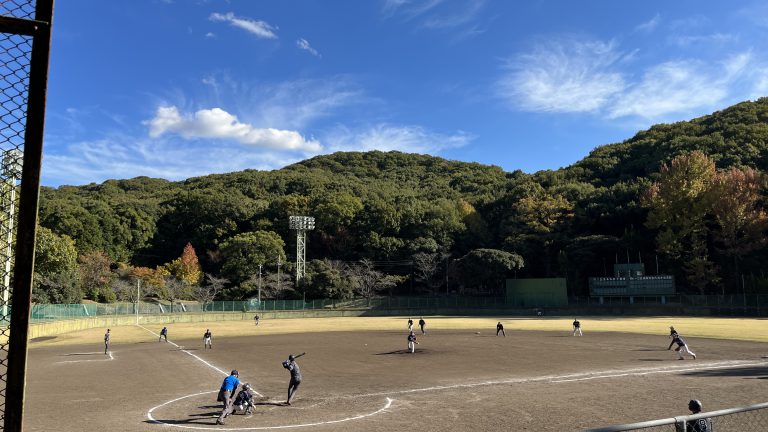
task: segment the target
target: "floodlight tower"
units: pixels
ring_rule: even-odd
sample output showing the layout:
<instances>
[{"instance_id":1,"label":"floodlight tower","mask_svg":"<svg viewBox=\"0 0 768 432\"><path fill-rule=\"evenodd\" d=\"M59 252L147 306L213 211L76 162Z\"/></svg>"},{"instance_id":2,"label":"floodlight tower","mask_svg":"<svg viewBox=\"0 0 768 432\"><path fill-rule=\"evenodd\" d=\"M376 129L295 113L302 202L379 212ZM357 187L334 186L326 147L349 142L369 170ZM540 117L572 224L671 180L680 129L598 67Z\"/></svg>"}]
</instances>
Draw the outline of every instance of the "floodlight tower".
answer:
<instances>
[{"instance_id":1,"label":"floodlight tower","mask_svg":"<svg viewBox=\"0 0 768 432\"><path fill-rule=\"evenodd\" d=\"M8 319L8 309L10 294L10 284L11 268L13 257L13 230L15 213L16 189L17 180L21 177L23 155L19 150L13 149L3 152L2 165L2 175L4 184L2 194L2 207L6 210L0 214L2 218L0 225L5 242L2 246L2 250L0 256L4 263L3 272L2 284L0 287L0 296L2 320Z\"/></svg>"},{"instance_id":2,"label":"floodlight tower","mask_svg":"<svg viewBox=\"0 0 768 432\"><path fill-rule=\"evenodd\" d=\"M306 231L311 230L315 228L315 221L314 217L304 216L289 216L289 228L297 231L296 268L296 283L298 287L300 281L305 275L306 234Z\"/></svg>"}]
</instances>

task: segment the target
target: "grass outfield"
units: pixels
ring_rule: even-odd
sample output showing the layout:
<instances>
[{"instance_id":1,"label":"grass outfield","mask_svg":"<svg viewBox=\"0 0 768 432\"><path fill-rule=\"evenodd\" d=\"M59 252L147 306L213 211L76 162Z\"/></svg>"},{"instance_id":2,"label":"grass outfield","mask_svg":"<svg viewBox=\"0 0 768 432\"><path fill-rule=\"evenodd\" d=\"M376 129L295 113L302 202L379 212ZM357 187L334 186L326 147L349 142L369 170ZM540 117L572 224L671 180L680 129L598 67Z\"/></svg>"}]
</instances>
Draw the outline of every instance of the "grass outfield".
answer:
<instances>
[{"instance_id":1,"label":"grass outfield","mask_svg":"<svg viewBox=\"0 0 768 432\"><path fill-rule=\"evenodd\" d=\"M246 336L339 331L406 331L408 317L334 317L330 318L301 318L268 320L262 319L258 327L251 321L239 321L192 323L167 323L170 341L198 341L208 327L213 332L213 339ZM685 337L691 337L768 342L768 320L747 318L673 317L579 317L585 337L592 332L613 332L668 335L671 324ZM451 330L463 329L494 334L497 321L503 322L506 331L535 331L570 332L574 317L554 317L532 318L510 317L461 317L425 316L426 330L438 332L442 329ZM75 345L102 342L105 329L99 328L59 335L51 338L46 337L33 340L29 347L55 345ZM112 327L112 344L146 341L150 337L145 329L134 326ZM145 327L158 334L163 325L152 324ZM411 316L416 324L420 316Z\"/></svg>"}]
</instances>

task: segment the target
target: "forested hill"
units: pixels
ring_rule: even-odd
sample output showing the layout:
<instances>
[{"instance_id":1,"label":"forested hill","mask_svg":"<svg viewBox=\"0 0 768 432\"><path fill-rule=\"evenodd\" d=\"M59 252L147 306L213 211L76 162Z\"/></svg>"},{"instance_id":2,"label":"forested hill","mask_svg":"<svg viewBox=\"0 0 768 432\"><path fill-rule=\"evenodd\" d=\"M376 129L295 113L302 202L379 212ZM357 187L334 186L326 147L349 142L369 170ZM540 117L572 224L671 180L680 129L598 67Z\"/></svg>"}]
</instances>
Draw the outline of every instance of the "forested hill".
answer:
<instances>
[{"instance_id":1,"label":"forested hill","mask_svg":"<svg viewBox=\"0 0 768 432\"><path fill-rule=\"evenodd\" d=\"M526 264L515 273L519 276L568 276L570 289L579 295L586 291L586 276L605 274L619 255L652 263L657 256L656 231L646 227L648 209L640 205L640 198L659 177L660 166L697 149L712 158L719 169L752 167L764 173L768 168L768 98L746 102L695 120L654 126L621 143L598 147L582 160L566 168L528 174L518 171L507 173L498 167L446 160L438 157L396 152L347 152L315 157L271 172L251 170L193 178L179 182L142 177L77 187L41 188L40 225L51 230L51 235L72 237L78 254L104 253L110 261L153 267L178 258L187 242L195 248L205 271L237 282L246 277L228 265L222 244L242 233L270 233L281 240L289 262L295 245L287 224L288 215L311 215L317 218L317 228L309 234L307 258L353 261L366 258L382 263L406 262L418 253L439 253L457 259L476 249L496 249L518 254ZM660 255L662 271L677 274L680 286L686 285L679 257ZM764 246L741 258L741 271L766 260ZM725 273L732 256L718 256L714 243L710 253ZM735 275L722 274L723 281ZM761 206L766 202L763 188Z\"/></svg>"},{"instance_id":2,"label":"forested hill","mask_svg":"<svg viewBox=\"0 0 768 432\"><path fill-rule=\"evenodd\" d=\"M639 133L622 143L600 146L582 160L564 170L579 180L602 185L611 185L617 182L648 176L659 171L661 163L667 163L681 154L696 150L700 150L714 159L718 167L743 166L755 168L764 171L768 170L768 98L762 98L755 102L744 102L715 113L691 120L670 124L659 124Z\"/></svg>"}]
</instances>

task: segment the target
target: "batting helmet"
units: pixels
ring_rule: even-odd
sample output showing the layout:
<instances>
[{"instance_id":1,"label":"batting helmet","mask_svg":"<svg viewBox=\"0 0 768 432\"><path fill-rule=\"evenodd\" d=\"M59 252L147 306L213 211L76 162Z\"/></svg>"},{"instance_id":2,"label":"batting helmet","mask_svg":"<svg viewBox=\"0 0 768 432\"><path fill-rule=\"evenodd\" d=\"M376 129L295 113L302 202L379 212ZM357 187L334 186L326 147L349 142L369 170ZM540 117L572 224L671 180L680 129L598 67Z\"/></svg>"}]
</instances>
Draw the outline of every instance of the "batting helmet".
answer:
<instances>
[{"instance_id":1,"label":"batting helmet","mask_svg":"<svg viewBox=\"0 0 768 432\"><path fill-rule=\"evenodd\" d=\"M690 400L688 404L688 407L690 411L697 413L701 411L702 409L702 405L700 401L698 400Z\"/></svg>"},{"instance_id":2,"label":"batting helmet","mask_svg":"<svg viewBox=\"0 0 768 432\"><path fill-rule=\"evenodd\" d=\"M290 356L289 354L288 360L292 361L296 359L295 358L292 354Z\"/></svg>"}]
</instances>

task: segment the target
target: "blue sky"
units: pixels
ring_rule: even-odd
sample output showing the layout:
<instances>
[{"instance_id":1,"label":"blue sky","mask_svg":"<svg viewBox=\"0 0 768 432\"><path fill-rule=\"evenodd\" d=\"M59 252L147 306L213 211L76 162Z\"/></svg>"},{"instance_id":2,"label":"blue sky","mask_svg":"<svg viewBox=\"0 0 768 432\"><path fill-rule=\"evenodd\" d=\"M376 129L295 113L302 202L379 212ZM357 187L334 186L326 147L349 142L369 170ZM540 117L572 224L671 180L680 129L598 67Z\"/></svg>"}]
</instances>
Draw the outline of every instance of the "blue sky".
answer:
<instances>
[{"instance_id":1,"label":"blue sky","mask_svg":"<svg viewBox=\"0 0 768 432\"><path fill-rule=\"evenodd\" d=\"M599 145L622 141L655 123L686 120L768 94L768 6L758 1L731 2L691 0L630 2L610 0L575 1L411 0L160 0L102 1L66 0L55 5L42 181L45 186L76 185L147 175L172 180L247 169L272 170L320 154L338 151L396 150L501 166L505 171L555 169L577 162Z\"/></svg>"}]
</instances>

